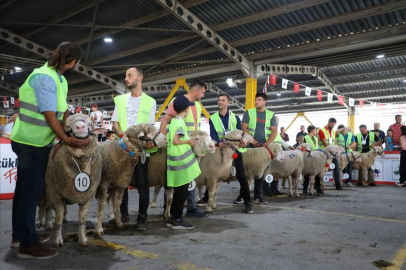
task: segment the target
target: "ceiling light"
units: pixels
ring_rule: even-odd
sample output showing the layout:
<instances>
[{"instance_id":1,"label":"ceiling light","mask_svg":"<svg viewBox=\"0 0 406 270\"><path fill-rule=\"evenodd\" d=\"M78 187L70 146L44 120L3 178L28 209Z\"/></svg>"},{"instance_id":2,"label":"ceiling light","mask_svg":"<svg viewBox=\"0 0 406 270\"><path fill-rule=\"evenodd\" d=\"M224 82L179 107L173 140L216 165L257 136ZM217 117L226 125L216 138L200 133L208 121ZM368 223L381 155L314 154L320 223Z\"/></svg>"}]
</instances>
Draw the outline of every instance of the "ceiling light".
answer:
<instances>
[{"instance_id":1,"label":"ceiling light","mask_svg":"<svg viewBox=\"0 0 406 270\"><path fill-rule=\"evenodd\" d=\"M234 83L232 78L228 78L226 81L227 84L230 88L234 86Z\"/></svg>"},{"instance_id":2,"label":"ceiling light","mask_svg":"<svg viewBox=\"0 0 406 270\"><path fill-rule=\"evenodd\" d=\"M281 93L278 91L276 95L279 96L281 96Z\"/></svg>"},{"instance_id":3,"label":"ceiling light","mask_svg":"<svg viewBox=\"0 0 406 270\"><path fill-rule=\"evenodd\" d=\"M406 83L406 79L405 80L404 78L403 83Z\"/></svg>"},{"instance_id":4,"label":"ceiling light","mask_svg":"<svg viewBox=\"0 0 406 270\"><path fill-rule=\"evenodd\" d=\"M105 37L107 38L104 38L104 42L109 43L110 43L114 40L113 39L109 37Z\"/></svg>"},{"instance_id":5,"label":"ceiling light","mask_svg":"<svg viewBox=\"0 0 406 270\"><path fill-rule=\"evenodd\" d=\"M17 72L22 70L22 68L17 66L16 65L15 69Z\"/></svg>"},{"instance_id":6,"label":"ceiling light","mask_svg":"<svg viewBox=\"0 0 406 270\"><path fill-rule=\"evenodd\" d=\"M380 54L375 57L379 59L381 58L384 58L386 56L384 54Z\"/></svg>"}]
</instances>

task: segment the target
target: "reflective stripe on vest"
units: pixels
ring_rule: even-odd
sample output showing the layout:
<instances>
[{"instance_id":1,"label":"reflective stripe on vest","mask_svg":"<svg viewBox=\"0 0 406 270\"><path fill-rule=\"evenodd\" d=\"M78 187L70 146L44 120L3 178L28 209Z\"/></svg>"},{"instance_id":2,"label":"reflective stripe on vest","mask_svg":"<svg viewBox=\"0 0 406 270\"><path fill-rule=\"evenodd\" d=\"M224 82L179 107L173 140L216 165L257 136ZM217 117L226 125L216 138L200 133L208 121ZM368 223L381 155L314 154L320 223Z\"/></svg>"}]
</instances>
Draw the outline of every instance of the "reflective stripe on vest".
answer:
<instances>
[{"instance_id":1,"label":"reflective stripe on vest","mask_svg":"<svg viewBox=\"0 0 406 270\"><path fill-rule=\"evenodd\" d=\"M248 110L249 117L248 130L253 137L254 137L256 129L257 119L257 109L255 108L253 108ZM266 115L265 124L265 140L267 141L269 138L272 132L271 129L271 120L274 114L272 111L266 109L265 111ZM282 140L280 136L280 141Z\"/></svg>"},{"instance_id":2,"label":"reflective stripe on vest","mask_svg":"<svg viewBox=\"0 0 406 270\"><path fill-rule=\"evenodd\" d=\"M362 134L360 133L356 135L357 139L357 142L358 146L357 150L360 154L362 151L363 146L362 143ZM371 145L375 144L375 133L373 132L368 132L369 140L369 146L373 146Z\"/></svg>"},{"instance_id":3,"label":"reflective stripe on vest","mask_svg":"<svg viewBox=\"0 0 406 270\"><path fill-rule=\"evenodd\" d=\"M38 147L43 147L52 142L55 135L54 133L46 121L44 115L40 112L34 91L34 90L29 83L33 76L44 75L50 76L55 81L57 100L56 112L55 113L57 118L62 121L64 113L68 109L67 96L68 86L66 80L63 76L59 76L57 72L52 67L48 67L48 63L46 63L41 67L32 72L24 83L19 89L20 113L16 120L11 136L11 140L20 143Z\"/></svg>"},{"instance_id":4,"label":"reflective stripe on vest","mask_svg":"<svg viewBox=\"0 0 406 270\"><path fill-rule=\"evenodd\" d=\"M347 132L347 140L345 141L344 135L340 133L340 134L337 135L337 144L345 149L345 152L347 152L346 147L351 145L352 141L352 136L353 136L351 132ZM352 152L352 149L349 149L348 152Z\"/></svg>"},{"instance_id":5,"label":"reflective stripe on vest","mask_svg":"<svg viewBox=\"0 0 406 270\"><path fill-rule=\"evenodd\" d=\"M312 149L312 150L316 150L320 149L318 147L318 140L316 136L313 136L311 139L309 135L306 135L304 138L306 142L307 143L311 145ZM316 139L315 140L315 142L314 144L312 138Z\"/></svg>"},{"instance_id":6,"label":"reflective stripe on vest","mask_svg":"<svg viewBox=\"0 0 406 270\"><path fill-rule=\"evenodd\" d=\"M143 92L141 98L139 107L137 115L137 124L145 123L150 124L149 121L151 110L155 103L155 100L151 97ZM117 107L119 123L120 124L120 128L124 133L127 129L127 108L128 100L132 92L115 97L114 100L115 106ZM146 152L151 153L157 152L158 148L156 147L152 149L147 149Z\"/></svg>"},{"instance_id":7,"label":"reflective stripe on vest","mask_svg":"<svg viewBox=\"0 0 406 270\"><path fill-rule=\"evenodd\" d=\"M173 118L167 136L168 145L167 152L167 185L170 187L176 187L184 185L188 183L192 180L196 178L201 172L196 158L194 153L192 149L188 144L174 145L173 143L173 139L179 129L183 130L184 136L181 137L181 140L189 140L189 136L187 134L187 129L185 124L183 120L178 118Z\"/></svg>"},{"instance_id":8,"label":"reflective stripe on vest","mask_svg":"<svg viewBox=\"0 0 406 270\"><path fill-rule=\"evenodd\" d=\"M321 128L321 129L325 136L325 139L327 143L327 145L334 145L336 136L335 135L335 130L331 130L331 135L332 133L331 139L332 137L332 142L331 144L329 143L330 135L329 131L324 127ZM320 139L319 144L320 149L324 149L325 147Z\"/></svg>"},{"instance_id":9,"label":"reflective stripe on vest","mask_svg":"<svg viewBox=\"0 0 406 270\"><path fill-rule=\"evenodd\" d=\"M195 123L195 121L193 113L191 108L189 106L189 111L185 118L183 119L186 125L188 135L190 135L193 131L200 130L201 126L201 116L202 110L200 102L196 101L195 100L195 104L197 116L197 123ZM169 125L168 123L167 130L167 134L169 131ZM176 98L173 98L170 103L172 103L175 99ZM196 129L195 127L196 125Z\"/></svg>"}]
</instances>

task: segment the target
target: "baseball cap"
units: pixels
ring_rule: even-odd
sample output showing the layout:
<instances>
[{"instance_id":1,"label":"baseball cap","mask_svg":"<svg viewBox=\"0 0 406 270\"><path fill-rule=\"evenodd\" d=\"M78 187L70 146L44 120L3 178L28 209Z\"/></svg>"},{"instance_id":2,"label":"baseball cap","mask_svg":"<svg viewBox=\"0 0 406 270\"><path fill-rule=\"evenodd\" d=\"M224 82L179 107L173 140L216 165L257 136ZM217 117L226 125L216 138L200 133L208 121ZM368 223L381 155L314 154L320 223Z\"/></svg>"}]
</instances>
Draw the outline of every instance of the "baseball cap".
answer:
<instances>
[{"instance_id":1,"label":"baseball cap","mask_svg":"<svg viewBox=\"0 0 406 270\"><path fill-rule=\"evenodd\" d=\"M98 105L96 104L94 104L90 107L93 107L98 108Z\"/></svg>"},{"instance_id":2,"label":"baseball cap","mask_svg":"<svg viewBox=\"0 0 406 270\"><path fill-rule=\"evenodd\" d=\"M194 102L190 102L185 96L178 96L174 101L173 105L176 112L180 112L184 110L190 106L194 106L195 105Z\"/></svg>"}]
</instances>

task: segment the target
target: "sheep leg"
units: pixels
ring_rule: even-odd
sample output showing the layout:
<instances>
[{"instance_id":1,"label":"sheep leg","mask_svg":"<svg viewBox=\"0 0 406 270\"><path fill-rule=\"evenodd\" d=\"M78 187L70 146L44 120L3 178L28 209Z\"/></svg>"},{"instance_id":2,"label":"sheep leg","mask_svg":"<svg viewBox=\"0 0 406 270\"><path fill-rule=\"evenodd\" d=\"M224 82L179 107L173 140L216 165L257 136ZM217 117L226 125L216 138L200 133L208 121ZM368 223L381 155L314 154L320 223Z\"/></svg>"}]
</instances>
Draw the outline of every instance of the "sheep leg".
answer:
<instances>
[{"instance_id":1,"label":"sheep leg","mask_svg":"<svg viewBox=\"0 0 406 270\"><path fill-rule=\"evenodd\" d=\"M108 191L107 186L99 186L96 196L98 203L98 219L96 223L95 224L95 229L94 233L99 236L105 235L104 234L102 224L104 208L107 200L108 195Z\"/></svg>"},{"instance_id":2,"label":"sheep leg","mask_svg":"<svg viewBox=\"0 0 406 270\"><path fill-rule=\"evenodd\" d=\"M299 178L300 174L296 174L295 177L295 184L294 182L295 188L295 197L300 197L298 189L299 183Z\"/></svg>"},{"instance_id":3,"label":"sheep leg","mask_svg":"<svg viewBox=\"0 0 406 270\"><path fill-rule=\"evenodd\" d=\"M309 176L310 191L309 189L309 191L310 195L314 195L315 193L314 187L315 179L315 175L313 175Z\"/></svg>"},{"instance_id":4,"label":"sheep leg","mask_svg":"<svg viewBox=\"0 0 406 270\"><path fill-rule=\"evenodd\" d=\"M124 195L125 189L117 189L115 190L114 201L115 219L116 220L117 228L119 228L120 229L124 227L121 220L121 213L120 208L122 201Z\"/></svg>"},{"instance_id":5,"label":"sheep leg","mask_svg":"<svg viewBox=\"0 0 406 270\"><path fill-rule=\"evenodd\" d=\"M66 203L64 209L63 223L67 223L68 222L67 217L68 212Z\"/></svg>"},{"instance_id":6,"label":"sheep leg","mask_svg":"<svg viewBox=\"0 0 406 270\"><path fill-rule=\"evenodd\" d=\"M293 197L291 196L293 196L292 187L292 177L290 176L288 176L289 190L289 196ZM276 180L275 178L274 182Z\"/></svg>"},{"instance_id":7,"label":"sheep leg","mask_svg":"<svg viewBox=\"0 0 406 270\"><path fill-rule=\"evenodd\" d=\"M207 185L206 186L208 192L209 198L208 196L208 201L206 206L206 210L204 210L208 213L212 213L212 208L215 190L216 189L215 186L216 179L211 179L207 181Z\"/></svg>"},{"instance_id":8,"label":"sheep leg","mask_svg":"<svg viewBox=\"0 0 406 270\"><path fill-rule=\"evenodd\" d=\"M154 189L154 191L152 199L150 203L150 207L152 208L156 208L156 204L157 196L158 196L160 191L162 187L161 185L156 185Z\"/></svg>"},{"instance_id":9,"label":"sheep leg","mask_svg":"<svg viewBox=\"0 0 406 270\"><path fill-rule=\"evenodd\" d=\"M198 201L202 199L202 194L203 186L197 186L197 190L198 192L196 194L196 201Z\"/></svg>"},{"instance_id":10,"label":"sheep leg","mask_svg":"<svg viewBox=\"0 0 406 270\"><path fill-rule=\"evenodd\" d=\"M37 207L38 211L37 209L37 214L36 227L39 228L43 227L45 223L44 224L45 212L46 210L44 206L39 206Z\"/></svg>"},{"instance_id":11,"label":"sheep leg","mask_svg":"<svg viewBox=\"0 0 406 270\"><path fill-rule=\"evenodd\" d=\"M170 210L173 199L173 197L174 189L170 187L165 187L165 191L167 202L166 200L166 204L165 215L164 216L165 220L169 220L170 214Z\"/></svg>"},{"instance_id":12,"label":"sheep leg","mask_svg":"<svg viewBox=\"0 0 406 270\"><path fill-rule=\"evenodd\" d=\"M109 213L108 216L110 219L115 219L115 209L113 201L114 195L112 194L110 194L107 199L108 212Z\"/></svg>"},{"instance_id":13,"label":"sheep leg","mask_svg":"<svg viewBox=\"0 0 406 270\"><path fill-rule=\"evenodd\" d=\"M52 210L54 210L50 207L46 207L44 211L45 211L45 230L48 231L54 230L53 224L52 221Z\"/></svg>"},{"instance_id":14,"label":"sheep leg","mask_svg":"<svg viewBox=\"0 0 406 270\"><path fill-rule=\"evenodd\" d=\"M285 187L286 183L286 179L285 176L282 180L282 188L285 189L286 189L286 185Z\"/></svg>"},{"instance_id":15,"label":"sheep leg","mask_svg":"<svg viewBox=\"0 0 406 270\"><path fill-rule=\"evenodd\" d=\"M83 205L79 205L79 231L78 229L79 245L82 246L87 246L87 240L85 232L86 230L86 218L87 214L91 201L90 199L86 204Z\"/></svg>"},{"instance_id":16,"label":"sheep leg","mask_svg":"<svg viewBox=\"0 0 406 270\"><path fill-rule=\"evenodd\" d=\"M56 232L55 233L55 237L53 245L55 247L62 247L64 242L62 236L62 232L61 234L63 220L64 208L64 203L61 201L60 201L55 204L55 209L54 209L56 213L55 218L55 228Z\"/></svg>"},{"instance_id":17,"label":"sheep leg","mask_svg":"<svg viewBox=\"0 0 406 270\"><path fill-rule=\"evenodd\" d=\"M215 191L213 199L212 208L213 209L217 209L216 201L217 197L217 194L219 190L221 183L222 182L217 182Z\"/></svg>"}]
</instances>

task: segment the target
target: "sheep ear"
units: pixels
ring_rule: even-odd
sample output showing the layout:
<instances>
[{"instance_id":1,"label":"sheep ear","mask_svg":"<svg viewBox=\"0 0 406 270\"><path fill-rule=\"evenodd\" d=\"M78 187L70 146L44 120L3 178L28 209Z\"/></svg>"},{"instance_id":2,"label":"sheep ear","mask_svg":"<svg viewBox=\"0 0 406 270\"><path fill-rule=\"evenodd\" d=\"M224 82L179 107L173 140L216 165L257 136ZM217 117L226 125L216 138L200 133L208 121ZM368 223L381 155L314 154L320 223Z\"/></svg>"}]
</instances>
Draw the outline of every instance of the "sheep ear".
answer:
<instances>
[{"instance_id":1,"label":"sheep ear","mask_svg":"<svg viewBox=\"0 0 406 270\"><path fill-rule=\"evenodd\" d=\"M140 132L138 135L138 138L140 138L144 136L145 135L144 132Z\"/></svg>"},{"instance_id":2,"label":"sheep ear","mask_svg":"<svg viewBox=\"0 0 406 270\"><path fill-rule=\"evenodd\" d=\"M106 129L105 128L96 128L92 130L91 133L94 134L103 134L101 133L106 132Z\"/></svg>"}]
</instances>

